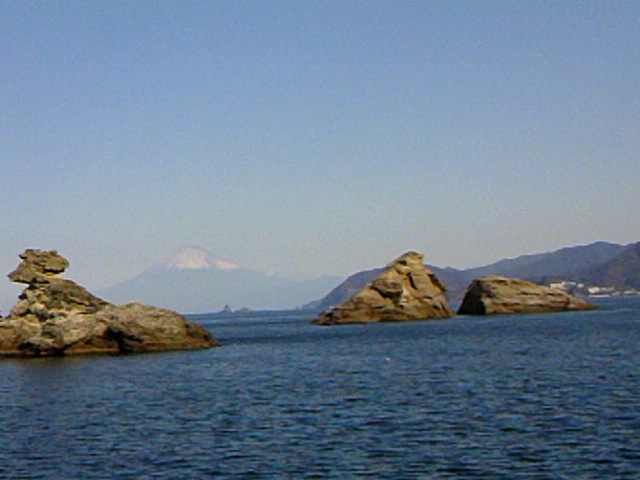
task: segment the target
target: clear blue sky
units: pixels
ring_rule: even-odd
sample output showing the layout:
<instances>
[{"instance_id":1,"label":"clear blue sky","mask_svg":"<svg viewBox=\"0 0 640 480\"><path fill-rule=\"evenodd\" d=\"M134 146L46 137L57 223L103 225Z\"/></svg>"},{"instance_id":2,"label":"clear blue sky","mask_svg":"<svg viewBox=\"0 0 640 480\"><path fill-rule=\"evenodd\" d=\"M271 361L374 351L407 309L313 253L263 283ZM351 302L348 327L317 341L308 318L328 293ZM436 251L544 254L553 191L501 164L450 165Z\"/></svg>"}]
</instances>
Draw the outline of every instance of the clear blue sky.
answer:
<instances>
[{"instance_id":1,"label":"clear blue sky","mask_svg":"<svg viewBox=\"0 0 640 480\"><path fill-rule=\"evenodd\" d=\"M381 265L409 249L425 252L428 264L469 268L503 258L603 240L625 244L640 240L640 2L342 1L1 1L0 13L0 272L12 270L25 247L57 249L71 261L69 276L95 289L129 278L184 244L196 244L249 268L292 275L347 274Z\"/></svg>"}]
</instances>

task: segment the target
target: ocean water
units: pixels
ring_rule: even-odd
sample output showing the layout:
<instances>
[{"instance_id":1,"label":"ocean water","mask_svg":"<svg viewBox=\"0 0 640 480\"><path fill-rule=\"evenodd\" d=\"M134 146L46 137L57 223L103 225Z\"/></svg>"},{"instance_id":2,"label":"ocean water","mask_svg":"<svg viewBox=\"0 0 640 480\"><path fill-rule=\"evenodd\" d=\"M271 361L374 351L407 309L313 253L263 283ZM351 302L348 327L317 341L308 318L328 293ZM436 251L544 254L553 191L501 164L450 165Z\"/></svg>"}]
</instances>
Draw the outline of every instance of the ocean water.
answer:
<instances>
[{"instance_id":1,"label":"ocean water","mask_svg":"<svg viewBox=\"0 0 640 480\"><path fill-rule=\"evenodd\" d=\"M268 315L234 320L197 316L225 346L205 351L125 356L0 361L0 478L5 479L373 479L640 479L640 297L602 301L602 311L480 318L460 317L449 320L358 326L316 327L308 315Z\"/></svg>"}]
</instances>

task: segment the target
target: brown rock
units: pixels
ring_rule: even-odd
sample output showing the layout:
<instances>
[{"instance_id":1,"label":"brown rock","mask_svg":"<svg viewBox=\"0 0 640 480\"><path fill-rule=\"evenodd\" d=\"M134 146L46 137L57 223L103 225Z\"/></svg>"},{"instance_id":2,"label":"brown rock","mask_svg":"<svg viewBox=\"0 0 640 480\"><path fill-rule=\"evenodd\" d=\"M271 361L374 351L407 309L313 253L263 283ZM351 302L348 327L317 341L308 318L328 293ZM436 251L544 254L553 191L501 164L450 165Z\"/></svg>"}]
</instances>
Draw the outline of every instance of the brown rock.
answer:
<instances>
[{"instance_id":1,"label":"brown rock","mask_svg":"<svg viewBox=\"0 0 640 480\"><path fill-rule=\"evenodd\" d=\"M401 321L424 319L447 318L453 316L443 292L447 290L423 264L423 255L413 252L408 252L390 263L383 272L350 299L332 309L322 312L313 323L323 325Z\"/></svg>"},{"instance_id":2,"label":"brown rock","mask_svg":"<svg viewBox=\"0 0 640 480\"><path fill-rule=\"evenodd\" d=\"M54 250L48 252L32 249L28 249L19 256L23 260L14 271L8 274L9 280L19 283L32 284L38 281L44 281L65 271L68 266L68 261Z\"/></svg>"},{"instance_id":3,"label":"brown rock","mask_svg":"<svg viewBox=\"0 0 640 480\"><path fill-rule=\"evenodd\" d=\"M135 303L121 306L115 306L97 297L72 281L55 277L68 267L68 261L53 251L26 250L20 257L23 261L8 277L13 280L29 285L20 295L18 303L12 309L8 317L0 320L0 356L42 356L99 353L124 353L209 348L218 344L204 328L187 320L176 312Z\"/></svg>"},{"instance_id":4,"label":"brown rock","mask_svg":"<svg viewBox=\"0 0 640 480\"><path fill-rule=\"evenodd\" d=\"M530 313L543 313L576 310L590 310L597 309L597 307L579 298L569 295L562 291L523 280L494 275L490 275L474 280L468 288L457 314L476 315Z\"/></svg>"}]
</instances>

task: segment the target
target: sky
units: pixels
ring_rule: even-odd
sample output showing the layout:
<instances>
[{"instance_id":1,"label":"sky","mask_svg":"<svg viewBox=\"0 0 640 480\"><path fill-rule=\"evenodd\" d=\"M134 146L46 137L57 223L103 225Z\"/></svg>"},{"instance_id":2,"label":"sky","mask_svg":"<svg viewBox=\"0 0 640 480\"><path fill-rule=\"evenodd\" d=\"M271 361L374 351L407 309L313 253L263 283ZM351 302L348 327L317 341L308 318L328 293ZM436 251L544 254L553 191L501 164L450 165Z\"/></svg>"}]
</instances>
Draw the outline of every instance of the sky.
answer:
<instances>
[{"instance_id":1,"label":"sky","mask_svg":"<svg viewBox=\"0 0 640 480\"><path fill-rule=\"evenodd\" d=\"M56 249L72 263L67 275L91 289L102 288L132 277L184 245L197 245L247 268L299 278L325 274L342 276L382 265L408 250L422 251L428 264L464 268L601 240L625 244L640 241L640 159L640 3L636 1L381 1L377 0L303 1L52 1L0 0L0 273L14 269L24 248ZM0 280L0 293L9 284Z\"/></svg>"}]
</instances>

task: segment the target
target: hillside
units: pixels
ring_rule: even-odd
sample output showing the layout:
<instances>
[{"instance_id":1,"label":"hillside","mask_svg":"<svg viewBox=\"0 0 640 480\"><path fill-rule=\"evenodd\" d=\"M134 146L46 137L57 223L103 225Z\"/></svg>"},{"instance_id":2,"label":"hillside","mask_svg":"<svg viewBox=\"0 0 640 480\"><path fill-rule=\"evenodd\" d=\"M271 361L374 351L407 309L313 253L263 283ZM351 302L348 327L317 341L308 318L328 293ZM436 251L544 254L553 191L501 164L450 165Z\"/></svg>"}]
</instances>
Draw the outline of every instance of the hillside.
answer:
<instances>
[{"instance_id":1,"label":"hillside","mask_svg":"<svg viewBox=\"0 0 640 480\"><path fill-rule=\"evenodd\" d=\"M631 288L640 290L640 242L629 246L621 253L614 258L595 266L581 269L576 275L581 281L595 285L608 286L613 286L619 289Z\"/></svg>"},{"instance_id":2,"label":"hillside","mask_svg":"<svg viewBox=\"0 0 640 480\"><path fill-rule=\"evenodd\" d=\"M486 266L464 270L471 279L485 275L494 274L525 279L538 282L542 277L560 277L568 275L574 275L576 272L611 260L624 251L626 247L621 245L604 242L597 242L588 245L568 247L547 253L520 256L514 259L502 260Z\"/></svg>"}]
</instances>

